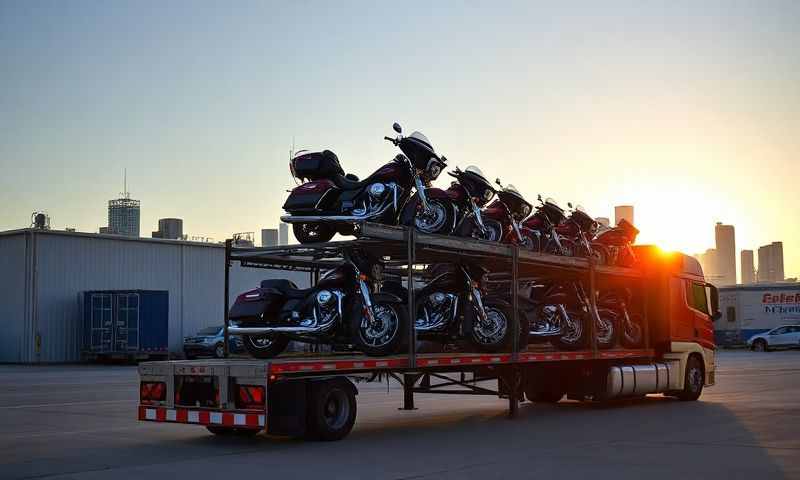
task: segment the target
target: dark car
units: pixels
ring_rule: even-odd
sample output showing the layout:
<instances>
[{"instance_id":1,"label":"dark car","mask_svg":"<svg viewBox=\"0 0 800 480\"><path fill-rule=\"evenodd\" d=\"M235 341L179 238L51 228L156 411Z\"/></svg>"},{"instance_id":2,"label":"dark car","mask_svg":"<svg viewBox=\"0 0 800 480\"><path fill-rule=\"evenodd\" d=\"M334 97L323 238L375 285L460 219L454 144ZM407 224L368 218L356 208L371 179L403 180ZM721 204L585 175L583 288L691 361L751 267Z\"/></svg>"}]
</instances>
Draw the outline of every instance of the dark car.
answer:
<instances>
[{"instance_id":1,"label":"dark car","mask_svg":"<svg viewBox=\"0 0 800 480\"><path fill-rule=\"evenodd\" d=\"M212 356L221 359L224 355L224 326L206 327L193 336L189 336L184 338L183 348L186 358L191 359L200 356ZM230 353L240 353L244 351L244 346L240 337L236 336L229 336L229 349Z\"/></svg>"}]
</instances>

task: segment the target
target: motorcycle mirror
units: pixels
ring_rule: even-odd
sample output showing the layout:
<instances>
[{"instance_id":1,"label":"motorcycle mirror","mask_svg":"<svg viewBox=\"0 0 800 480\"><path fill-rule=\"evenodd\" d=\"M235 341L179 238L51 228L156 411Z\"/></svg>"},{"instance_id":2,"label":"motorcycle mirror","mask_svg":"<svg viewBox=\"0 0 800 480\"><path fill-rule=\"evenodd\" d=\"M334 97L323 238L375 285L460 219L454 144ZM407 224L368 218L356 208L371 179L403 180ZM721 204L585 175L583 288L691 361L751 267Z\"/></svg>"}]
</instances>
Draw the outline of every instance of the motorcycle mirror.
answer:
<instances>
[{"instance_id":1,"label":"motorcycle mirror","mask_svg":"<svg viewBox=\"0 0 800 480\"><path fill-rule=\"evenodd\" d=\"M402 132L402 127L396 122L394 122L393 125L393 129L396 133L401 134Z\"/></svg>"},{"instance_id":2,"label":"motorcycle mirror","mask_svg":"<svg viewBox=\"0 0 800 480\"><path fill-rule=\"evenodd\" d=\"M570 209L573 208L573 204L572 206L571 202L567 202L569 203L567 204Z\"/></svg>"},{"instance_id":3,"label":"motorcycle mirror","mask_svg":"<svg viewBox=\"0 0 800 480\"><path fill-rule=\"evenodd\" d=\"M501 186L502 186L501 182L499 178L496 178L495 183Z\"/></svg>"},{"instance_id":4,"label":"motorcycle mirror","mask_svg":"<svg viewBox=\"0 0 800 480\"><path fill-rule=\"evenodd\" d=\"M538 193L537 198L540 201L542 201L542 197L540 193L539 195Z\"/></svg>"}]
</instances>

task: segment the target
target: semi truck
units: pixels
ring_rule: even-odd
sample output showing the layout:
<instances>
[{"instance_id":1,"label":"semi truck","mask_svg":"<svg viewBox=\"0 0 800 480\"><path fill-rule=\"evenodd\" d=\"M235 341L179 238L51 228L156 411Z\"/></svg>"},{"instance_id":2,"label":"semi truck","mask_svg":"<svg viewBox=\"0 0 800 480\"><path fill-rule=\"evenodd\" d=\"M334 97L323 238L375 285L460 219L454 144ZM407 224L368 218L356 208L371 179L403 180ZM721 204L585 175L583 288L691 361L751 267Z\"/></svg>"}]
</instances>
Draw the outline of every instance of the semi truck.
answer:
<instances>
[{"instance_id":1,"label":"semi truck","mask_svg":"<svg viewBox=\"0 0 800 480\"><path fill-rule=\"evenodd\" d=\"M365 224L359 225L357 240L265 248L235 248L230 240L226 244L225 267L225 323L227 336L228 280L230 265L236 261L245 267L307 271L313 281L342 259L343 251L354 248L373 250L408 283L408 292L413 292L414 278L422 266L468 257L494 271L508 274L512 292L531 277L578 281L585 285L594 315L598 289L623 288L632 290L643 319L644 338L639 348L624 347L598 348L594 321L589 322L590 340L585 348L565 352L547 344L521 344L516 336L507 352L486 353L457 351L418 353L415 329L409 329L407 352L383 357L368 357L351 352L297 355L265 359L229 358L207 360L147 362L139 365L140 396L137 416L140 421L178 423L201 426L218 435L252 435L260 432L322 440L344 439L356 422L358 381L389 377L402 385L404 409L414 409L414 394L495 395L508 400L509 417L516 416L521 401L556 402L566 399L591 402L610 402L616 399L661 394L685 401L698 400L704 388L715 384L715 350L713 320L719 316L717 289L705 281L700 265L693 257L651 246L635 246L636 265L629 268L595 265L592 259L558 256L523 250L518 247L469 239L420 234L412 229ZM513 328L519 327L519 295L510 295L514 305ZM413 293L409 293L408 306L414 306Z\"/></svg>"}]
</instances>

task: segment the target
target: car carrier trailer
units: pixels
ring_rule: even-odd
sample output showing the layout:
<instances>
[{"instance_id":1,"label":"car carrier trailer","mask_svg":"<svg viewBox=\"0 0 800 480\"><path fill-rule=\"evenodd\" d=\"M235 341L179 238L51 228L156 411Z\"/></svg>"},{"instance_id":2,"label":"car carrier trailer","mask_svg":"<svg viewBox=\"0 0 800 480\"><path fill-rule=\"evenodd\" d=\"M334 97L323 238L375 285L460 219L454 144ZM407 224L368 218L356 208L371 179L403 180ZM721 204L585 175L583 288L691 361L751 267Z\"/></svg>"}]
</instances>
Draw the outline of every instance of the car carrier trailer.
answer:
<instances>
[{"instance_id":1,"label":"car carrier trailer","mask_svg":"<svg viewBox=\"0 0 800 480\"><path fill-rule=\"evenodd\" d=\"M520 345L516 334L508 352L488 353L417 353L416 330L409 327L408 352L385 357L369 357L349 352L288 356L266 360L231 358L212 360L150 362L139 365L140 385L139 420L203 425L214 434L254 434L264 430L270 434L334 440L346 437L355 422L357 389L354 380L384 376L396 380L404 390L402 409L413 410L415 393L493 395L508 399L509 417L516 415L520 401L555 402L564 397L586 401L602 401L661 392L685 400L697 400L704 386L714 385L715 359L712 318L718 315L716 288L706 283L697 260L678 253L667 254L654 247L637 247L637 268L628 268L594 265L591 259L550 255L524 250L516 246L455 237L421 234L411 229L364 223L357 227L357 240L262 248L234 248L230 240L226 242L225 267L225 345L228 346L229 274L232 261L247 267L309 272L313 284L322 272L342 262L345 250L357 248L379 256L385 269L407 279L409 312L414 312L414 279L421 271L415 266L469 260L508 278L510 301L513 305L512 331L519 331L518 283L530 277L580 281L587 286L591 314L596 316L595 293L598 288L630 288L635 291L642 311L644 336L642 348L598 348L594 321L589 321L589 346L579 351L561 351L542 345Z\"/></svg>"}]
</instances>

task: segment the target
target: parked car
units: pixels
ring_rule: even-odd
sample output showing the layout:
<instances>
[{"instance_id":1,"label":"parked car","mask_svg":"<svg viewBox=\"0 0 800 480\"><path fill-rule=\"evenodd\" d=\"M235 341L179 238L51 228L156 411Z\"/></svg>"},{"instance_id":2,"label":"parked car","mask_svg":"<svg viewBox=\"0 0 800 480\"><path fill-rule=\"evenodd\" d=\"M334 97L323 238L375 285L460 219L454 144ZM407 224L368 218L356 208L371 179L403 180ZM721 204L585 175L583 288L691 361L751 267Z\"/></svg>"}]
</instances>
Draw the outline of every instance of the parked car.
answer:
<instances>
[{"instance_id":1,"label":"parked car","mask_svg":"<svg viewBox=\"0 0 800 480\"><path fill-rule=\"evenodd\" d=\"M201 356L212 356L218 358L224 357L224 326L206 327L193 336L184 337L183 349L187 359L192 359ZM236 336L229 336L229 347L230 353L240 353L244 351L244 346L240 337Z\"/></svg>"},{"instance_id":2,"label":"parked car","mask_svg":"<svg viewBox=\"0 0 800 480\"><path fill-rule=\"evenodd\" d=\"M753 351L767 351L774 348L783 348L800 347L800 325L784 325L762 333L754 335L747 340L747 344Z\"/></svg>"}]
</instances>

